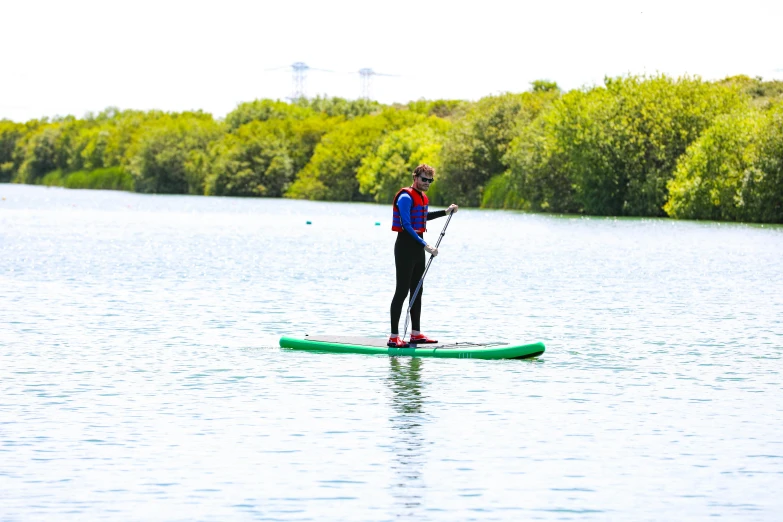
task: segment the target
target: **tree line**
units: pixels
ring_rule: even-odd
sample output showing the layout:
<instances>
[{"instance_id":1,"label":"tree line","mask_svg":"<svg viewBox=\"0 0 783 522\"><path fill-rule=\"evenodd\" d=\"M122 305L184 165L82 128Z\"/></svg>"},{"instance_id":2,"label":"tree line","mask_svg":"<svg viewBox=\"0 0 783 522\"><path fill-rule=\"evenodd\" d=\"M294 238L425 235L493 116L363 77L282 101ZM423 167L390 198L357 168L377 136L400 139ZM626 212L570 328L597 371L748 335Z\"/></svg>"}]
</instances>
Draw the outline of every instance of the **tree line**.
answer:
<instances>
[{"instance_id":1,"label":"tree line","mask_svg":"<svg viewBox=\"0 0 783 522\"><path fill-rule=\"evenodd\" d=\"M0 181L155 193L258 197L284 197L323 200L390 202L397 190L410 182L410 172L421 162L437 168L437 181L429 193L433 203L546 212L615 216L667 216L678 218L783 223L783 82L738 76L710 83L697 77L655 76L607 77L602 85L562 92L555 82L535 81L527 92L489 96L474 102L455 100L421 100L404 104L385 105L374 101L319 97L288 102L266 99L243 103L221 120L203 112L123 111L113 108L79 119L72 116L24 122L0 121Z\"/></svg>"}]
</instances>

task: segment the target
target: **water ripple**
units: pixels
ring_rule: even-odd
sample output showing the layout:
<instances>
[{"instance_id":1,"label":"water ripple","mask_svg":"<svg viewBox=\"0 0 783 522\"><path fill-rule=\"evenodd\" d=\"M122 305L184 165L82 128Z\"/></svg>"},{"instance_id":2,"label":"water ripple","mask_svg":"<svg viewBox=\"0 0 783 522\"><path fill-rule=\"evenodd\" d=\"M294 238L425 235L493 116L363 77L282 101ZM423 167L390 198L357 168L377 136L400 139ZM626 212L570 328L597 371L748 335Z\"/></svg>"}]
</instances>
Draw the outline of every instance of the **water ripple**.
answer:
<instances>
[{"instance_id":1,"label":"water ripple","mask_svg":"<svg viewBox=\"0 0 783 522\"><path fill-rule=\"evenodd\" d=\"M781 363L783 356L783 227L624 219L575 218L465 209L453 221L426 283L423 320L427 333L444 338L542 340L548 345L544 358L528 361L457 361L280 352L276 340L283 334L350 332L355 335L385 336L394 275L388 208L378 205L144 195L0 185L0 342L0 517L4 520L394 520L559 520L778 519L783 507L778 491L783 470Z\"/></svg>"}]
</instances>

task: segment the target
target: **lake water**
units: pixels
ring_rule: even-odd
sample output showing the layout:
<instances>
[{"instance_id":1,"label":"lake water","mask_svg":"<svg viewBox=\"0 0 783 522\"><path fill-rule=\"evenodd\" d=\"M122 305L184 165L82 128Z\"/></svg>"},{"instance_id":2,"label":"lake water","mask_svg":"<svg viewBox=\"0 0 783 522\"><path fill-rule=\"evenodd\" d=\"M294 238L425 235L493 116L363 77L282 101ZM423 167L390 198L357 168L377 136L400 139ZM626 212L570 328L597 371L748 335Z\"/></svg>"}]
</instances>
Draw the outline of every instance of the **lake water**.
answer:
<instances>
[{"instance_id":1,"label":"lake water","mask_svg":"<svg viewBox=\"0 0 783 522\"><path fill-rule=\"evenodd\" d=\"M568 217L463 209L452 220L425 285L422 331L441 340L517 340L547 344L541 359L518 361L437 360L287 352L276 347L280 336L322 333L387 337L394 273L390 208L381 205L146 195L0 184L0 378L0 520L695 520L719 517L729 520L781 520L783 509L783 227L654 220ZM433 221L428 236L433 243L446 219Z\"/></svg>"}]
</instances>

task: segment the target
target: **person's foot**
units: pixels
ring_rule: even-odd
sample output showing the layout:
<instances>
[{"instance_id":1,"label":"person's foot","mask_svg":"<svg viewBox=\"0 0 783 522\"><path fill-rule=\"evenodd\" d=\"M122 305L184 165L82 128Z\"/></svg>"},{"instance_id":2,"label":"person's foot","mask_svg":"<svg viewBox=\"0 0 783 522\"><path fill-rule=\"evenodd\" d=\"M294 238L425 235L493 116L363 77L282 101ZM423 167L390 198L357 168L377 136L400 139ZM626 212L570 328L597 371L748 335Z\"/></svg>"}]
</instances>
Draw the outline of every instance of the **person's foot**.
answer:
<instances>
[{"instance_id":1,"label":"person's foot","mask_svg":"<svg viewBox=\"0 0 783 522\"><path fill-rule=\"evenodd\" d=\"M387 343L387 347L400 348L405 348L409 347L409 344L405 342L402 337L396 336L398 337L390 337Z\"/></svg>"},{"instance_id":2,"label":"person's foot","mask_svg":"<svg viewBox=\"0 0 783 522\"><path fill-rule=\"evenodd\" d=\"M423 334L412 334L410 338L410 344L433 344L438 342L437 340L431 339Z\"/></svg>"}]
</instances>

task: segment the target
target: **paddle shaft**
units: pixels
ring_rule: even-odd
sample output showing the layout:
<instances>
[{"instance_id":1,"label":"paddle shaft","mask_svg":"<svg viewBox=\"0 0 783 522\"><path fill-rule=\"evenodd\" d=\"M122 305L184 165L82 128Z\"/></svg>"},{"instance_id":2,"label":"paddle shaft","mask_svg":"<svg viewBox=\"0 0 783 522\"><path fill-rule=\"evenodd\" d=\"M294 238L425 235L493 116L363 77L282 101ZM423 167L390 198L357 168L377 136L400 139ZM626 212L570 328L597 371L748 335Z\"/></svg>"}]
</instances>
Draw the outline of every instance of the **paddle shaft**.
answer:
<instances>
[{"instance_id":1,"label":"paddle shaft","mask_svg":"<svg viewBox=\"0 0 783 522\"><path fill-rule=\"evenodd\" d=\"M408 322L410 316L410 312L413 305L423 284L424 279L435 256L436 255L431 255L424 272L412 296L409 300L409 305L407 310L405 324L402 336L404 338L407 332ZM446 230L454 213L453 211L449 215L437 241L435 247L437 250L445 234Z\"/></svg>"}]
</instances>

